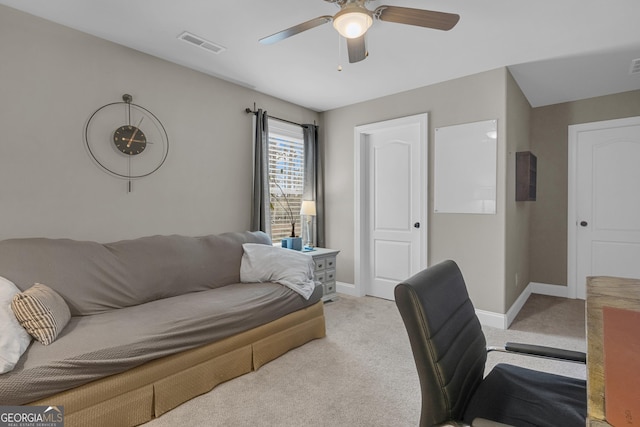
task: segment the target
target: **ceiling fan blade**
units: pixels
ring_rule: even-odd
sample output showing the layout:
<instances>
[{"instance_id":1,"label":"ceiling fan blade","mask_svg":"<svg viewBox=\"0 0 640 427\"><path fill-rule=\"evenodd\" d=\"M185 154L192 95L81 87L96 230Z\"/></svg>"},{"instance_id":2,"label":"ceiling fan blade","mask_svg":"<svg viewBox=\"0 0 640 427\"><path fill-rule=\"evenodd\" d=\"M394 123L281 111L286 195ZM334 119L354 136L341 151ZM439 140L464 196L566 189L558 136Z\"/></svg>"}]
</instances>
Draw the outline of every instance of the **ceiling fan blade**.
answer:
<instances>
[{"instance_id":1,"label":"ceiling fan blade","mask_svg":"<svg viewBox=\"0 0 640 427\"><path fill-rule=\"evenodd\" d=\"M355 63L364 60L368 56L368 52L366 51L365 38L365 34L357 38L347 38L347 44L349 60L350 63Z\"/></svg>"},{"instance_id":2,"label":"ceiling fan blade","mask_svg":"<svg viewBox=\"0 0 640 427\"><path fill-rule=\"evenodd\" d=\"M281 31L261 39L258 41L262 44L272 44L305 31L316 27L332 21L332 16L326 15L328 16L321 16Z\"/></svg>"},{"instance_id":3,"label":"ceiling fan blade","mask_svg":"<svg viewBox=\"0 0 640 427\"><path fill-rule=\"evenodd\" d=\"M419 9L384 5L375 9L374 14L379 20L403 24L418 26L446 31L451 29L458 23L460 16L455 14Z\"/></svg>"}]
</instances>

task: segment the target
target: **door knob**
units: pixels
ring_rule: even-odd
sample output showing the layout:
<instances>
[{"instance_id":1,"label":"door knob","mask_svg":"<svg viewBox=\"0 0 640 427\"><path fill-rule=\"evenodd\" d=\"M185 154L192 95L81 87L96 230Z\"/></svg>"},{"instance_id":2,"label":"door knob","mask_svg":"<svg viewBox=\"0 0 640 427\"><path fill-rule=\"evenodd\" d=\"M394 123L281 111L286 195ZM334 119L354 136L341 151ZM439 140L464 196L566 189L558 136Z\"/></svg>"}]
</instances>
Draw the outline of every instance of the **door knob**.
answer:
<instances>
[{"instance_id":1,"label":"door knob","mask_svg":"<svg viewBox=\"0 0 640 427\"><path fill-rule=\"evenodd\" d=\"M585 227L588 225L587 221L581 221L580 224L580 226Z\"/></svg>"},{"instance_id":2,"label":"door knob","mask_svg":"<svg viewBox=\"0 0 640 427\"><path fill-rule=\"evenodd\" d=\"M420 222L415 222L414 224L414 228L420 228Z\"/></svg>"}]
</instances>

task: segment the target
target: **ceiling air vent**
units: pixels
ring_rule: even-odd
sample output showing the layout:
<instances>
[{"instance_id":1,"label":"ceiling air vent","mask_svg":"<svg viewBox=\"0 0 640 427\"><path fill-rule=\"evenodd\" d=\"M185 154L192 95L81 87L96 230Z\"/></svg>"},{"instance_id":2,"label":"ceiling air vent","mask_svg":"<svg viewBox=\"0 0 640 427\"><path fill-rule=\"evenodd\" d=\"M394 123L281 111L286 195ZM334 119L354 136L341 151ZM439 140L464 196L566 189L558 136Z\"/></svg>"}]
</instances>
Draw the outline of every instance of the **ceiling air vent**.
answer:
<instances>
[{"instance_id":1,"label":"ceiling air vent","mask_svg":"<svg viewBox=\"0 0 640 427\"><path fill-rule=\"evenodd\" d=\"M633 75L634 74L640 74L640 58L632 60L630 69L629 74Z\"/></svg>"},{"instance_id":2,"label":"ceiling air vent","mask_svg":"<svg viewBox=\"0 0 640 427\"><path fill-rule=\"evenodd\" d=\"M218 54L226 50L226 48L222 46L206 40L202 38L186 31L178 36L179 39L209 51L215 54Z\"/></svg>"}]
</instances>

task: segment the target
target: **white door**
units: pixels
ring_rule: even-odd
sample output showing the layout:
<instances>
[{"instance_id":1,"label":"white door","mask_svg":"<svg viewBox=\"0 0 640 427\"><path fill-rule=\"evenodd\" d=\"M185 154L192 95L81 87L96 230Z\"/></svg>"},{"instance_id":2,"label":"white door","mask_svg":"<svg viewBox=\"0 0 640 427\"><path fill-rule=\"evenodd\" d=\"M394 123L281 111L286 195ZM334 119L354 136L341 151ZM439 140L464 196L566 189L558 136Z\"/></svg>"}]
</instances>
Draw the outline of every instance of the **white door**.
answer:
<instances>
[{"instance_id":1,"label":"white door","mask_svg":"<svg viewBox=\"0 0 640 427\"><path fill-rule=\"evenodd\" d=\"M360 257L364 260L364 294L394 300L394 288L398 283L416 273L426 265L426 169L426 114L369 125L366 129L360 127L362 148L366 163L360 189L363 194L360 216L364 225Z\"/></svg>"},{"instance_id":2,"label":"white door","mask_svg":"<svg viewBox=\"0 0 640 427\"><path fill-rule=\"evenodd\" d=\"M570 133L575 145L575 208L574 223L568 225L575 230L575 297L584 299L586 295L586 276L611 276L640 278L640 117L571 126Z\"/></svg>"}]
</instances>

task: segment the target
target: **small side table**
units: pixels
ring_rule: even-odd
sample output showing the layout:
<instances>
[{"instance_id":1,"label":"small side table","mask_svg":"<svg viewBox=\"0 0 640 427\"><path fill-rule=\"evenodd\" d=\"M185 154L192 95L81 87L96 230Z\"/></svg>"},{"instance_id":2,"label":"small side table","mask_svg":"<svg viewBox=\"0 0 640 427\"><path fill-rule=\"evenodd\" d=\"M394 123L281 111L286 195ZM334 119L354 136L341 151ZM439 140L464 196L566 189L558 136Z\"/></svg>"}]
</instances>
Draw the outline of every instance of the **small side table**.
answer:
<instances>
[{"instance_id":1,"label":"small side table","mask_svg":"<svg viewBox=\"0 0 640 427\"><path fill-rule=\"evenodd\" d=\"M302 251L304 253L309 254L313 259L315 264L314 275L314 279L319 282L323 288L323 295L322 300L325 301L333 300L337 298L336 285L336 262L337 254L341 251L327 248L313 248L313 250Z\"/></svg>"}]
</instances>

